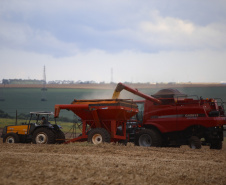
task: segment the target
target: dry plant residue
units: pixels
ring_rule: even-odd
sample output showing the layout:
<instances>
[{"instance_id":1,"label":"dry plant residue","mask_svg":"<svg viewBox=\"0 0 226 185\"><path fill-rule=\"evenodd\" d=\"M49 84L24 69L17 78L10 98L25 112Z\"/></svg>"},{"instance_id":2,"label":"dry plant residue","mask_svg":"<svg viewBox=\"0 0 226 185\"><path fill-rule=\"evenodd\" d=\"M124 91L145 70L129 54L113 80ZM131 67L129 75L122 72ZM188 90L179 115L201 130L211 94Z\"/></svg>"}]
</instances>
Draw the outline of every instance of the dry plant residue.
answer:
<instances>
[{"instance_id":1,"label":"dry plant residue","mask_svg":"<svg viewBox=\"0 0 226 185\"><path fill-rule=\"evenodd\" d=\"M13 184L22 185L44 184L63 185L72 184L81 185L85 184L89 185L114 184L143 184L141 185L150 184L219 184L226 185L226 150L211 150L207 147L197 150L193 150L185 146L178 148L153 148L135 147L132 143L127 146L122 146L114 144L105 144L96 146L85 143L80 143L64 145L46 145L24 144L3 144L1 141L0 146L0 184Z\"/></svg>"}]
</instances>

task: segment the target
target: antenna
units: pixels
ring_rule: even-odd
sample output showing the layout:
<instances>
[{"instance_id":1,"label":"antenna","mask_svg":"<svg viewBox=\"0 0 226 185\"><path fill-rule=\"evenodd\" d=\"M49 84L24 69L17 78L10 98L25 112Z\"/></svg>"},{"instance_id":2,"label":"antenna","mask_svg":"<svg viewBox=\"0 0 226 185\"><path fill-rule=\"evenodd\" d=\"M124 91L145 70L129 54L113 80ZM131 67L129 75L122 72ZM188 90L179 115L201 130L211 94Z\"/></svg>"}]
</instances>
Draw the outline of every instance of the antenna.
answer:
<instances>
[{"instance_id":1,"label":"antenna","mask_svg":"<svg viewBox=\"0 0 226 185\"><path fill-rule=\"evenodd\" d=\"M46 74L45 67L44 65L43 77L43 81L42 79L43 86L41 90L42 92L42 96L41 101L47 101L46 94L47 89L46 86Z\"/></svg>"}]
</instances>

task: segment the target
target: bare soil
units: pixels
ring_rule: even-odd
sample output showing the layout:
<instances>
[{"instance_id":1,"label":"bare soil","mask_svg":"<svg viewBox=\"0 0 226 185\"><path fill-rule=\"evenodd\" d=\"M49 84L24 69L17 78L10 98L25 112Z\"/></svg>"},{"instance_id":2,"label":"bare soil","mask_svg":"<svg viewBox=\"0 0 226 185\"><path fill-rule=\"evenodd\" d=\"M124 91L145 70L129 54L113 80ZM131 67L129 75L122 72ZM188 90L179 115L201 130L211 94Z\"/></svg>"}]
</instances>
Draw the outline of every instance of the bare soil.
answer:
<instances>
[{"instance_id":1,"label":"bare soil","mask_svg":"<svg viewBox=\"0 0 226 185\"><path fill-rule=\"evenodd\" d=\"M207 147L203 147L199 150L193 150L185 146L178 148L152 148L137 147L130 143L126 146L114 144L104 144L96 146L88 143L80 143L56 145L15 144L3 144L1 139L0 146L0 184L15 184L19 185L48 184L60 185L75 184L79 185L85 184L89 185L110 184L159 184L226 184L226 147L224 142L223 150L211 150Z\"/></svg>"}]
</instances>

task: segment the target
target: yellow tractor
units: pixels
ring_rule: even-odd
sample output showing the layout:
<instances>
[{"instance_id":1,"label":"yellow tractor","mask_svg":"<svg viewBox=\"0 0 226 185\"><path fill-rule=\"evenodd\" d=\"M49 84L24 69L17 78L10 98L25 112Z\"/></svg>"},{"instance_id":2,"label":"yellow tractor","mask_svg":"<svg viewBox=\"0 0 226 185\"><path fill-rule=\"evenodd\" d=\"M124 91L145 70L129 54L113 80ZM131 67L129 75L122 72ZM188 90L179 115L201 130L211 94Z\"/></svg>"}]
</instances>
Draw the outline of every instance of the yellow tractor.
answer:
<instances>
[{"instance_id":1,"label":"yellow tractor","mask_svg":"<svg viewBox=\"0 0 226 185\"><path fill-rule=\"evenodd\" d=\"M53 115L55 115L51 112L46 112L42 111L44 112L30 112L30 118L28 123L25 123L21 125L4 126L2 134L3 142L6 143L29 143L31 142L35 144L46 144L63 143L65 140L65 136L63 132L61 131L62 127L56 124L56 120L54 125L49 122L49 117Z\"/></svg>"}]
</instances>

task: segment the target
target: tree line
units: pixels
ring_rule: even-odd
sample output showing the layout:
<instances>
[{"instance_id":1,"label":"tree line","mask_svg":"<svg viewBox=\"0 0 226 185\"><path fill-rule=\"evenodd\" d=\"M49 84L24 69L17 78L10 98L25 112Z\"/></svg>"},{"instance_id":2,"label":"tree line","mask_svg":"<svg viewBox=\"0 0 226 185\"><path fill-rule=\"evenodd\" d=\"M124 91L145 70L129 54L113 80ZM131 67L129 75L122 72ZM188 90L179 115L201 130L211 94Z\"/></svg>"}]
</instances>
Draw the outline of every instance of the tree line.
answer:
<instances>
[{"instance_id":1,"label":"tree line","mask_svg":"<svg viewBox=\"0 0 226 185\"><path fill-rule=\"evenodd\" d=\"M4 112L4 111L0 109L0 118L7 118L14 119L17 117L13 116L9 115L9 114ZM18 113L17 119L21 119L26 120L30 118L30 114L20 113L19 115ZM57 118L58 121L67 122L74 122L74 120L72 119L70 119L66 117L61 117ZM54 121L54 118L51 118L50 116L49 121Z\"/></svg>"}]
</instances>

